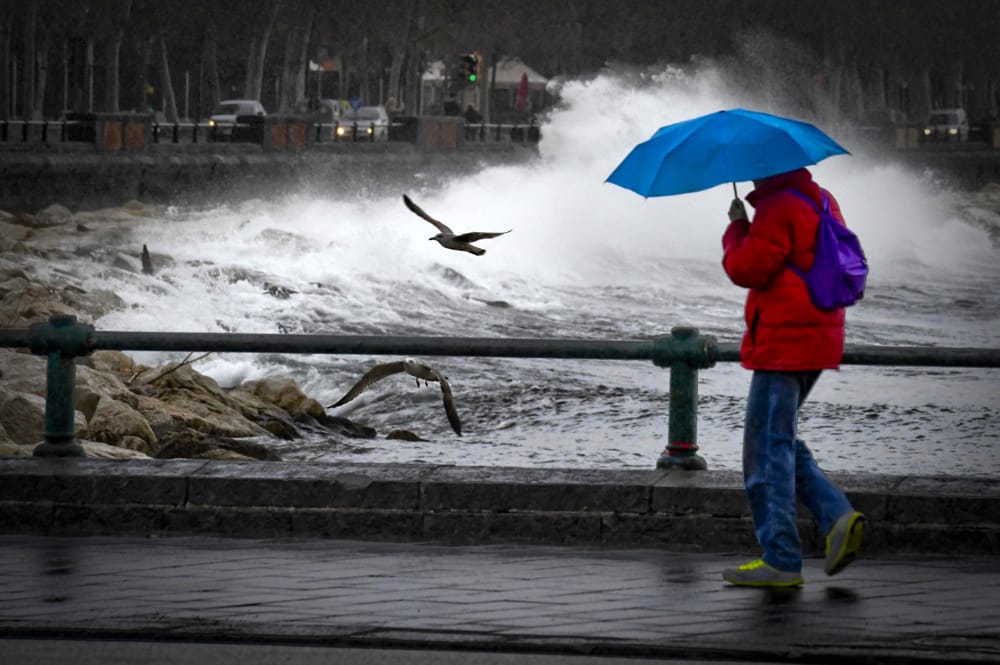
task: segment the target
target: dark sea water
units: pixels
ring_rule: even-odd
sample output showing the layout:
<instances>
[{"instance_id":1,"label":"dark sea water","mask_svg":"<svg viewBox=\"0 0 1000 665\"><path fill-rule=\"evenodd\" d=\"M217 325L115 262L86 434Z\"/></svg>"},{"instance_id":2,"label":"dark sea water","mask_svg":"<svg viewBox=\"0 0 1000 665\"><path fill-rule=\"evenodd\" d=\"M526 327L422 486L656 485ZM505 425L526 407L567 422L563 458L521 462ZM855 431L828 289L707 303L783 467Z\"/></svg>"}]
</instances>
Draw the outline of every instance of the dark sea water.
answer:
<instances>
[{"instance_id":1,"label":"dark sea water","mask_svg":"<svg viewBox=\"0 0 1000 665\"><path fill-rule=\"evenodd\" d=\"M720 266L720 240L733 190L729 185L690 195L647 200L603 181L631 147L665 124L722 108L749 106L781 114L782 108L724 94L718 81L672 74L636 81L608 74L563 86L563 106L544 120L539 159L527 165L485 169L435 187L420 187L421 173L399 186L430 213L458 230L513 231L480 243L488 252L481 257L445 250L427 239L437 231L404 208L400 196L329 198L313 193L199 209L168 207L138 221L99 223L99 213L90 217L92 252L77 247L71 259L35 267L38 272L66 276L84 288L114 290L128 305L95 322L99 329L610 339L639 339L689 324L726 342L739 341L744 291L728 282ZM669 372L642 361L573 361L440 357L425 359L449 377L465 432L458 438L448 426L436 386L418 388L408 376L389 377L331 415L344 415L377 428L379 438L344 441L313 439L279 443L284 459L544 467L651 468L666 441ZM848 312L848 344L997 347L1000 342L1000 253L996 240L1000 217L1000 187L971 192L947 190L931 174L908 171L886 154L853 141L849 128L824 127L854 154L829 159L810 170L835 196L866 247L871 267L867 297ZM997 476L1000 469L1000 375L997 370L846 367L823 375L802 412L800 432L825 468L840 471ZM337 400L371 365L394 357L213 354L195 365L226 387L274 373L292 376L308 394L327 404ZM742 416L750 375L734 363L723 363L700 373L699 445L711 469L739 469ZM107 247L133 251L145 242L159 267L152 277L112 267ZM411 430L429 441L406 442L381 438L397 427ZM607 116L607 99L623 100L614 119ZM135 354L143 362L161 362L173 355Z\"/></svg>"}]
</instances>

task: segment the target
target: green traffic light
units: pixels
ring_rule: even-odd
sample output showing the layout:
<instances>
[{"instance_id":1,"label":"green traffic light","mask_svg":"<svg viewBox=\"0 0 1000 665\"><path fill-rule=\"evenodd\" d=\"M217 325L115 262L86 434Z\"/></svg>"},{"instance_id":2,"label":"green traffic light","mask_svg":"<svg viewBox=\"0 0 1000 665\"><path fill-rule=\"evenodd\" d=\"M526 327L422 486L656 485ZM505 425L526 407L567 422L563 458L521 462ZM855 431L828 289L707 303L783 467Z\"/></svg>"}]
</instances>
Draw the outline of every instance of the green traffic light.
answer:
<instances>
[{"instance_id":1,"label":"green traffic light","mask_svg":"<svg viewBox=\"0 0 1000 665\"><path fill-rule=\"evenodd\" d=\"M470 82L474 82L477 80L477 76L474 74L470 74L468 78L468 79Z\"/></svg>"}]
</instances>

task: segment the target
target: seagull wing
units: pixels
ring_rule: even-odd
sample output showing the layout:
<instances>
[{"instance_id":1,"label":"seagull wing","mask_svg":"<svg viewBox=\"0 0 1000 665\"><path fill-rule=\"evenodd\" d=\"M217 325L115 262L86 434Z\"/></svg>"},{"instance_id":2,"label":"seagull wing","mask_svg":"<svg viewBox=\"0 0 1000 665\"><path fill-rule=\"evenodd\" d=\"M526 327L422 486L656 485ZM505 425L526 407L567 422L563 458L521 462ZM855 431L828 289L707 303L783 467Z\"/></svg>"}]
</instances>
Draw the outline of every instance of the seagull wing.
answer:
<instances>
[{"instance_id":1,"label":"seagull wing","mask_svg":"<svg viewBox=\"0 0 1000 665\"><path fill-rule=\"evenodd\" d=\"M377 381L390 375L404 371L404 361L398 361L381 364L375 366L365 374L361 378L342 398L335 403L326 408L332 408L342 405L352 400L358 396Z\"/></svg>"},{"instance_id":2,"label":"seagull wing","mask_svg":"<svg viewBox=\"0 0 1000 665\"><path fill-rule=\"evenodd\" d=\"M494 238L510 232L510 230L503 232L469 232L454 236L454 239L461 242L474 242L478 240Z\"/></svg>"},{"instance_id":3,"label":"seagull wing","mask_svg":"<svg viewBox=\"0 0 1000 665\"><path fill-rule=\"evenodd\" d=\"M416 204L404 193L403 199L406 206L417 215L434 225L441 232L451 235L453 232L448 226L430 216L421 208Z\"/></svg>"},{"instance_id":4,"label":"seagull wing","mask_svg":"<svg viewBox=\"0 0 1000 665\"><path fill-rule=\"evenodd\" d=\"M456 409L454 403L452 392L450 386L444 376L438 373L437 378L441 387L443 398L443 402L447 417L453 429L457 435L461 436L461 423Z\"/></svg>"}]
</instances>

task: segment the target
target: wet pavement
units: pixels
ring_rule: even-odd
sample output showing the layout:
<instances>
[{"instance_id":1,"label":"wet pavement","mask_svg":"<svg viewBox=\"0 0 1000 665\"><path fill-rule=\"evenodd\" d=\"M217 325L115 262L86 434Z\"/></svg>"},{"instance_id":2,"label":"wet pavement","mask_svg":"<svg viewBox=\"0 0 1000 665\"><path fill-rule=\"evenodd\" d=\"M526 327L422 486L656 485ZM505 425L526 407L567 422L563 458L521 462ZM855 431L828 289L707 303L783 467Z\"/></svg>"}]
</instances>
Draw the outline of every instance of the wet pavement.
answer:
<instances>
[{"instance_id":1,"label":"wet pavement","mask_svg":"<svg viewBox=\"0 0 1000 665\"><path fill-rule=\"evenodd\" d=\"M337 540L257 540L212 538L58 537L0 535L0 637L156 640L160 645L206 642L348 648L365 647L499 653L792 662L1000 662L1000 557L862 557L839 576L826 577L819 558L806 559L803 589L776 591L730 588L720 579L721 568L743 562L749 554L696 554L647 549L513 545L460 546L416 543L379 543ZM0 638L0 662L19 662L10 658L35 642Z\"/></svg>"}]
</instances>

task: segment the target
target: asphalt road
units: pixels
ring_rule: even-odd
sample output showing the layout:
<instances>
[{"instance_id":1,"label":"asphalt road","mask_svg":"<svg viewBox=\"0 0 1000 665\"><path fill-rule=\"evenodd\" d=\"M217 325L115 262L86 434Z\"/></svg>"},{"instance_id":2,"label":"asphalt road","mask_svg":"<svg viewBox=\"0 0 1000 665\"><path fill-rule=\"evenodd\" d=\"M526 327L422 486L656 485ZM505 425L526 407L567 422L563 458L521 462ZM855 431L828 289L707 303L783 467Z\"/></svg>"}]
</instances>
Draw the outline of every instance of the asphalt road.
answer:
<instances>
[{"instance_id":1,"label":"asphalt road","mask_svg":"<svg viewBox=\"0 0 1000 665\"><path fill-rule=\"evenodd\" d=\"M423 665L635 665L639 662L657 662L675 665L722 665L723 661L646 659L615 657L460 651L340 648L335 647L141 641L0 639L0 663L7 665L162 665L188 665L194 663L208 663L215 665L400 665L408 664ZM757 665L777 665L754 660ZM724 661L730 665L735 661Z\"/></svg>"}]
</instances>

